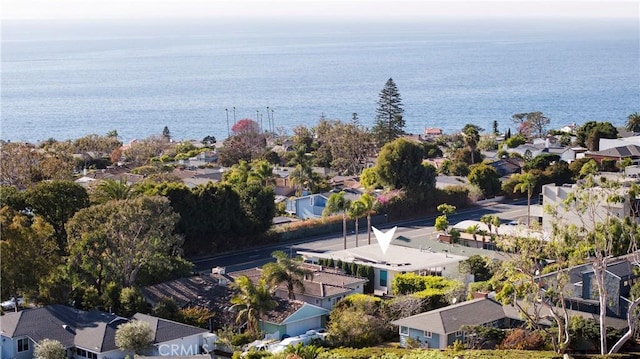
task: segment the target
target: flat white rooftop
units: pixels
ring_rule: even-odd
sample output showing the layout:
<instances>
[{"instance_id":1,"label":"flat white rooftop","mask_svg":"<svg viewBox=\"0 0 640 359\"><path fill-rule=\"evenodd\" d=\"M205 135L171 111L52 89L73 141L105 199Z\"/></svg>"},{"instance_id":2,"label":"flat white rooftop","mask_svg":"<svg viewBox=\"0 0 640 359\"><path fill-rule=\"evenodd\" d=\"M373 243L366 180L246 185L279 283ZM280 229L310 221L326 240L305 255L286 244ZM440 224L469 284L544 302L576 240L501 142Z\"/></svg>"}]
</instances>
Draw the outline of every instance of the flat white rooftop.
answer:
<instances>
[{"instance_id":1,"label":"flat white rooftop","mask_svg":"<svg viewBox=\"0 0 640 359\"><path fill-rule=\"evenodd\" d=\"M298 254L306 258L322 258L338 260L345 262L353 262L366 264L376 268L385 269L393 271L405 271L410 272L431 269L436 269L451 265L467 259L468 257L444 253L440 253L408 247L400 246L391 244L384 255L378 244L372 244L363 246L330 252L318 252L298 251Z\"/></svg>"}]
</instances>

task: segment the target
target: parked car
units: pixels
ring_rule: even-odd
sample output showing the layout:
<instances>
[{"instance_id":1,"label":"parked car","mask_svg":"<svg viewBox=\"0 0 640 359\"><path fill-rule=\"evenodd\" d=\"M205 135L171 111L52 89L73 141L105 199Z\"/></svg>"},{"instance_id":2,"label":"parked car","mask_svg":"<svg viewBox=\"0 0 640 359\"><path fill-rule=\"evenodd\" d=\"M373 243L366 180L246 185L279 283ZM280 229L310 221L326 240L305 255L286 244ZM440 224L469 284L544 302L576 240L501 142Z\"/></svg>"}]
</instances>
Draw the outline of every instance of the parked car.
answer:
<instances>
[{"instance_id":1,"label":"parked car","mask_svg":"<svg viewBox=\"0 0 640 359\"><path fill-rule=\"evenodd\" d=\"M305 334L309 336L312 340L315 339L325 340L327 336L327 333L325 328L318 328L316 329L312 329L307 331Z\"/></svg>"},{"instance_id":2,"label":"parked car","mask_svg":"<svg viewBox=\"0 0 640 359\"><path fill-rule=\"evenodd\" d=\"M15 310L16 308L16 304L20 307L24 306L23 305L23 300L22 296L17 298L13 297L7 301L3 301L0 305L2 309L6 311L9 310Z\"/></svg>"},{"instance_id":3,"label":"parked car","mask_svg":"<svg viewBox=\"0 0 640 359\"><path fill-rule=\"evenodd\" d=\"M244 357L251 351L269 352L274 347L272 346L276 343L272 340L257 340L247 345L241 356Z\"/></svg>"},{"instance_id":4,"label":"parked car","mask_svg":"<svg viewBox=\"0 0 640 359\"><path fill-rule=\"evenodd\" d=\"M301 335L293 337L286 338L279 343L275 344L271 350L271 353L280 353L284 351L288 346L294 346L300 343L305 345L310 343L311 339L310 335L305 334L301 334Z\"/></svg>"}]
</instances>

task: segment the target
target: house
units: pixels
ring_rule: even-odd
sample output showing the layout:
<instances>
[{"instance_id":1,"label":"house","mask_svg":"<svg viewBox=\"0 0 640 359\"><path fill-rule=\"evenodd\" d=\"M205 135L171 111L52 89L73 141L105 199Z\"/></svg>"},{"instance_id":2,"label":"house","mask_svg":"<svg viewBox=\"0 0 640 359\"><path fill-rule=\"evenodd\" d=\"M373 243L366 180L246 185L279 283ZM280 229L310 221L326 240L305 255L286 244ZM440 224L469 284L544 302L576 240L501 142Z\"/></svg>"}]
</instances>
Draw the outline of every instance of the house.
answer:
<instances>
[{"instance_id":1,"label":"house","mask_svg":"<svg viewBox=\"0 0 640 359\"><path fill-rule=\"evenodd\" d=\"M436 175L436 188L443 189L452 186L465 186L469 183L467 177L459 176Z\"/></svg>"},{"instance_id":2,"label":"house","mask_svg":"<svg viewBox=\"0 0 640 359\"><path fill-rule=\"evenodd\" d=\"M393 321L390 323L399 326L400 345L406 348L409 337L420 342L422 347L429 348L445 349L457 340L464 341L464 332L462 327L466 325L480 325L504 328L509 326L508 319L502 305L494 300L486 298L479 298L423 313Z\"/></svg>"},{"instance_id":3,"label":"house","mask_svg":"<svg viewBox=\"0 0 640 359\"><path fill-rule=\"evenodd\" d=\"M313 194L286 200L286 210L287 212L296 216L301 219L318 218L322 217L322 214L330 196L334 193L341 192L338 190L333 190L329 192ZM358 190L347 188L343 190L345 194L345 198L351 201L354 201L360 198L361 194Z\"/></svg>"},{"instance_id":4,"label":"house","mask_svg":"<svg viewBox=\"0 0 640 359\"><path fill-rule=\"evenodd\" d=\"M640 145L640 136L633 135L625 136L619 131L619 134L623 137L614 139L609 139L601 138L599 141L599 145L598 149L601 151L607 150L612 148L628 146L629 145Z\"/></svg>"},{"instance_id":5,"label":"house","mask_svg":"<svg viewBox=\"0 0 640 359\"><path fill-rule=\"evenodd\" d=\"M640 145L632 144L628 145L620 146L594 152L586 152L583 157L591 158L600 164L601 164L603 160L613 160L617 163L625 159L631 160L631 163L635 165L640 164Z\"/></svg>"},{"instance_id":6,"label":"house","mask_svg":"<svg viewBox=\"0 0 640 359\"><path fill-rule=\"evenodd\" d=\"M294 288L295 299L304 302L323 308L330 310L343 298L352 294L363 294L364 286L368 280L364 278L326 271L320 266L315 266L310 275L302 281L304 289ZM237 278L243 275L248 277L252 282L257 283L262 275L262 268L253 268L229 273L230 277ZM281 298L288 298L289 293L285 284L281 284L275 291L275 296ZM308 269L312 267L307 266Z\"/></svg>"},{"instance_id":7,"label":"house","mask_svg":"<svg viewBox=\"0 0 640 359\"><path fill-rule=\"evenodd\" d=\"M236 317L235 313L227 310L230 306L230 300L233 295L232 291L227 285L232 279L223 273L215 272L217 273L203 274L186 278L181 278L141 288L141 293L146 302L153 307L165 298L171 298L179 308L194 307L200 307L209 309L215 313L210 322L211 329L221 328L233 325Z\"/></svg>"},{"instance_id":8,"label":"house","mask_svg":"<svg viewBox=\"0 0 640 359\"><path fill-rule=\"evenodd\" d=\"M509 176L515 173L520 173L525 161L515 158L504 158L491 162L489 165L494 168L500 177L504 177Z\"/></svg>"},{"instance_id":9,"label":"house","mask_svg":"<svg viewBox=\"0 0 640 359\"><path fill-rule=\"evenodd\" d=\"M324 327L330 311L326 309L302 301L277 298L277 308L266 313L264 318L261 320L262 326L262 330L272 338L279 338L296 336L305 333L311 329Z\"/></svg>"},{"instance_id":10,"label":"house","mask_svg":"<svg viewBox=\"0 0 640 359\"><path fill-rule=\"evenodd\" d=\"M298 251L297 253L315 264L321 258L337 260L347 263L353 263L371 266L374 270L374 293L380 295L389 294L394 275L410 272L425 275L440 275L451 278L458 276L458 263L467 259L467 257L445 253L437 253L422 249L418 249L391 244L384 254L377 243L348 249L329 252L320 252Z\"/></svg>"},{"instance_id":11,"label":"house","mask_svg":"<svg viewBox=\"0 0 640 359\"><path fill-rule=\"evenodd\" d=\"M640 283L640 273L633 270L639 266L633 262L633 257L629 256L614 258L609 261L605 270L604 277L608 297L607 306L607 316L622 318L626 318L631 296L631 287L636 283ZM593 266L589 263L573 267L568 270L569 283L563 288L567 294L567 307L584 312L596 314L600 312L597 289L595 282ZM545 288L556 277L557 272L552 272L541 277L541 282ZM639 251L636 255L640 255Z\"/></svg>"},{"instance_id":12,"label":"house","mask_svg":"<svg viewBox=\"0 0 640 359\"><path fill-rule=\"evenodd\" d=\"M136 313L132 319L147 323L153 332L153 347L146 353L149 355L161 356L174 355L196 355L212 349L215 342L208 340L216 337L214 336L204 335L209 332L207 330L140 313Z\"/></svg>"},{"instance_id":13,"label":"house","mask_svg":"<svg viewBox=\"0 0 640 359\"><path fill-rule=\"evenodd\" d=\"M521 326L523 322L522 315L517 307L510 305L503 305L491 298L482 297L400 319L391 322L391 324L399 326L400 346L407 347L409 338L418 341L425 348L445 349L457 340L464 341L470 339L464 331L464 326L481 326L500 328L512 328ZM539 324L549 327L553 325L550 309L557 313L561 308L538 307ZM598 315L569 309L567 312L570 317L579 316L585 319L599 320ZM614 318L607 318L607 325L617 329L623 329L627 327L627 321ZM522 308L527 308L528 313L532 316L534 310L532 306L521 305Z\"/></svg>"},{"instance_id":14,"label":"house","mask_svg":"<svg viewBox=\"0 0 640 359\"><path fill-rule=\"evenodd\" d=\"M35 344L44 339L51 339L59 341L66 348L67 358L84 359L115 359L124 358L128 353L123 352L115 345L115 334L118 326L130 320L116 315L99 311L85 311L62 305L50 305L48 306L9 313L0 317L1 357L21 359L33 358ZM190 354L200 354L202 346L207 342L207 330L142 314L136 314L135 318L149 323L151 328L154 332L154 347L148 354L159 355L161 349L167 346L179 346L186 349L182 353L191 350Z\"/></svg>"},{"instance_id":15,"label":"house","mask_svg":"<svg viewBox=\"0 0 640 359\"><path fill-rule=\"evenodd\" d=\"M423 134L426 139L435 139L442 136L443 134L443 132L441 128L425 128Z\"/></svg>"},{"instance_id":16,"label":"house","mask_svg":"<svg viewBox=\"0 0 640 359\"><path fill-rule=\"evenodd\" d=\"M576 184L564 184L560 186L553 184L542 185L539 204L531 206L531 212L532 216L539 216L542 220L542 226L543 230L550 232L556 218L569 225L571 224L579 226L593 226L593 223L588 223L591 219L586 220L578 213L564 210L563 205L564 201L576 191L580 187ZM639 209L640 207L640 199L634 198L629 198L629 193L628 184L638 182L637 178L616 175L612 176L605 174L600 174L601 177L606 177L608 182L618 181L622 186L614 191L625 200L619 202L600 203L595 209L594 215L598 218L616 217L621 218L630 217L637 222L640 217ZM598 186L587 189L593 193L589 197L600 200L606 190ZM555 216L542 209L546 204L557 210Z\"/></svg>"}]
</instances>

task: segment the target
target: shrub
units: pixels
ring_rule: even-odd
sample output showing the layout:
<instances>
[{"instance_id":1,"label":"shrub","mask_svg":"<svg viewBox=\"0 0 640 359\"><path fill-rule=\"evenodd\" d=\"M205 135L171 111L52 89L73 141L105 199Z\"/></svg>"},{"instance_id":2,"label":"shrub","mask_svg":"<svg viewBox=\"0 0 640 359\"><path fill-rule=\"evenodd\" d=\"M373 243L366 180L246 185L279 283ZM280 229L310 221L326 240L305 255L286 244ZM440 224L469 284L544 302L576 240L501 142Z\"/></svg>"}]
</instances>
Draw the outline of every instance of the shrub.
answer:
<instances>
[{"instance_id":1,"label":"shrub","mask_svg":"<svg viewBox=\"0 0 640 359\"><path fill-rule=\"evenodd\" d=\"M545 339L539 332L535 331L529 331L522 329L513 329L507 334L499 347L501 349L533 350L537 350L543 348L545 344Z\"/></svg>"}]
</instances>

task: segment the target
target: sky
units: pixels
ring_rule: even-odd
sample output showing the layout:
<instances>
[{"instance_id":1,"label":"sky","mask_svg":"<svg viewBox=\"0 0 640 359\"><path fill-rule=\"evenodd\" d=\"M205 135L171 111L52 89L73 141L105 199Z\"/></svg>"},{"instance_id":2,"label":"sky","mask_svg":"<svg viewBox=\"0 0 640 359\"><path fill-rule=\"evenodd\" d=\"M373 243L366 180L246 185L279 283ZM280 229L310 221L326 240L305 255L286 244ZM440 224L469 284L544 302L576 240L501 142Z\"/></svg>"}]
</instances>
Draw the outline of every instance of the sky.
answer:
<instances>
[{"instance_id":1,"label":"sky","mask_svg":"<svg viewBox=\"0 0 640 359\"><path fill-rule=\"evenodd\" d=\"M464 0L435 1L431 0L107 0L1 0L0 19L107 19L184 18L282 19L286 18L305 19L416 19L434 17L464 18L469 17L583 17L608 18L640 18L640 0L606 1L584 0L580 1L542 0L535 1L513 0L496 1Z\"/></svg>"}]
</instances>

